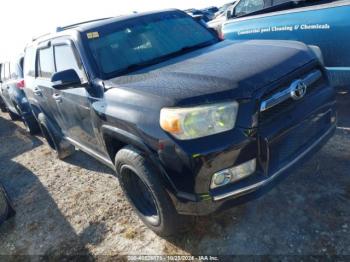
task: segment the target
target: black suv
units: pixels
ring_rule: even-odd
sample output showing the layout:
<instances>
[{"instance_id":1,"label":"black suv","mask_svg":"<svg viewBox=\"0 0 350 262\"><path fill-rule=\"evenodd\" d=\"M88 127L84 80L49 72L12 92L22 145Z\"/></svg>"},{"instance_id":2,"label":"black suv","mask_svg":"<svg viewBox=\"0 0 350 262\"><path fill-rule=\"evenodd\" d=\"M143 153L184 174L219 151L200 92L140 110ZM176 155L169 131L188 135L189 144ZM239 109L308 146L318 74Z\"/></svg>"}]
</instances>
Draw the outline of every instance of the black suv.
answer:
<instances>
[{"instance_id":1,"label":"black suv","mask_svg":"<svg viewBox=\"0 0 350 262\"><path fill-rule=\"evenodd\" d=\"M63 158L74 152L75 147L89 154L115 170L125 194L145 224L161 236L179 232L192 216L209 214L230 204L230 200L258 190L273 181L287 170L320 148L334 133L336 121L335 91L329 84L325 71L316 55L306 45L296 42L252 41L238 42L222 41L212 32L183 12L175 10L168 10L77 24L57 29L57 32L37 39L26 48L25 63L26 92L35 115L50 146L56 151L59 158Z\"/></svg>"}]
</instances>

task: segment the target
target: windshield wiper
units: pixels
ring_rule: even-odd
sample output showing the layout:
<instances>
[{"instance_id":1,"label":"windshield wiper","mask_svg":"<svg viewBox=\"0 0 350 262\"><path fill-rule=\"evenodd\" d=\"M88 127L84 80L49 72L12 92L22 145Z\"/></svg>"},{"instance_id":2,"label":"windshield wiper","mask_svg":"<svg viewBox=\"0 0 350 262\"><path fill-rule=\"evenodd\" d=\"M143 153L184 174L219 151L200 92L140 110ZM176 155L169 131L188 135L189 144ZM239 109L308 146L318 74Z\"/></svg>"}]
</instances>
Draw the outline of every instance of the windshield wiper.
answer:
<instances>
[{"instance_id":1,"label":"windshield wiper","mask_svg":"<svg viewBox=\"0 0 350 262\"><path fill-rule=\"evenodd\" d=\"M215 41L211 40L206 42L191 46L186 46L172 53L162 56L156 58L148 61L137 63L131 64L128 66L122 69L115 73L119 76L128 73L144 68L144 67L154 65L163 62L168 59L175 57L181 54L185 53L205 47L210 45L214 43L214 42Z\"/></svg>"}]
</instances>

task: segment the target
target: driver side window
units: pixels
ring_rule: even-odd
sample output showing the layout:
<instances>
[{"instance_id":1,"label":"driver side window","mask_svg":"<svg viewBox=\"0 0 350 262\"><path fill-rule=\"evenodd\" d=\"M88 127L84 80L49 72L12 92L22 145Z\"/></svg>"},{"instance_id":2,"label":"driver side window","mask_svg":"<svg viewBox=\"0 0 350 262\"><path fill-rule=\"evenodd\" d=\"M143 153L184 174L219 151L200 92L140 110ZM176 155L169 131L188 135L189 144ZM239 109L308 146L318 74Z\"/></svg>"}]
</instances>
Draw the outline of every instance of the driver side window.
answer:
<instances>
[{"instance_id":1,"label":"driver side window","mask_svg":"<svg viewBox=\"0 0 350 262\"><path fill-rule=\"evenodd\" d=\"M77 59L75 54L71 46L66 44L61 44L63 45L58 45L54 46L54 51L56 67L56 72L64 71L65 70L74 69L78 75L82 82L86 82L85 75L81 65L77 62Z\"/></svg>"},{"instance_id":2,"label":"driver side window","mask_svg":"<svg viewBox=\"0 0 350 262\"><path fill-rule=\"evenodd\" d=\"M265 1L263 0L243 0L239 2L235 9L235 16L239 16L244 15L261 10L263 9L265 5Z\"/></svg>"}]
</instances>

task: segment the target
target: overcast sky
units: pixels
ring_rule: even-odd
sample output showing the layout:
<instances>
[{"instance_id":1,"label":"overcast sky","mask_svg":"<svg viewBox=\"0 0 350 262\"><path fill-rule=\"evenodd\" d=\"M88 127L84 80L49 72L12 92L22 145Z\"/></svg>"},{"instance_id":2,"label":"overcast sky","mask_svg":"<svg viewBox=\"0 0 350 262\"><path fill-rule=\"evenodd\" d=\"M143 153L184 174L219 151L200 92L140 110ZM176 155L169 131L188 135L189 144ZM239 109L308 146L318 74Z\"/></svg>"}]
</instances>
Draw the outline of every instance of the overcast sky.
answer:
<instances>
[{"instance_id":1,"label":"overcast sky","mask_svg":"<svg viewBox=\"0 0 350 262\"><path fill-rule=\"evenodd\" d=\"M2 0L1 5L0 24L1 28L0 49L0 61L8 60L22 52L25 46L33 37L55 30L55 27L93 19L113 16L121 14L127 14L136 11L140 12L168 8L177 8L181 9L190 8L200 8L213 5L220 6L231 0L138 0L124 0L122 1L104 0L17 0Z\"/></svg>"}]
</instances>

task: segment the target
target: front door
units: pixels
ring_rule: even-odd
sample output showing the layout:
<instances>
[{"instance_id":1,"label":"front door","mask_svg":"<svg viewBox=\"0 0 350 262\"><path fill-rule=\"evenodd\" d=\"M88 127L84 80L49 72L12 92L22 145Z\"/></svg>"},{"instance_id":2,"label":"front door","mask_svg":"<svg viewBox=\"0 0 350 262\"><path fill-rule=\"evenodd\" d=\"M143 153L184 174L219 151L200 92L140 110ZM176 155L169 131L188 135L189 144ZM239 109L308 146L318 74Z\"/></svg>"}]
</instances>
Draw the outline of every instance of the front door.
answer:
<instances>
[{"instance_id":1,"label":"front door","mask_svg":"<svg viewBox=\"0 0 350 262\"><path fill-rule=\"evenodd\" d=\"M66 135L73 140L81 145L100 153L104 154L101 149L101 144L97 137L98 137L95 133L94 123L92 115L91 102L93 98L89 96L89 94L86 89L87 77L73 43L69 40L58 40L53 44L56 72L58 72L70 69L74 69L80 77L82 84L81 86L77 86L63 90L54 90L53 95L60 113L60 124L66 131Z\"/></svg>"}]
</instances>

